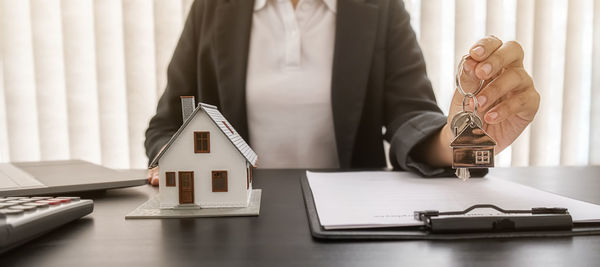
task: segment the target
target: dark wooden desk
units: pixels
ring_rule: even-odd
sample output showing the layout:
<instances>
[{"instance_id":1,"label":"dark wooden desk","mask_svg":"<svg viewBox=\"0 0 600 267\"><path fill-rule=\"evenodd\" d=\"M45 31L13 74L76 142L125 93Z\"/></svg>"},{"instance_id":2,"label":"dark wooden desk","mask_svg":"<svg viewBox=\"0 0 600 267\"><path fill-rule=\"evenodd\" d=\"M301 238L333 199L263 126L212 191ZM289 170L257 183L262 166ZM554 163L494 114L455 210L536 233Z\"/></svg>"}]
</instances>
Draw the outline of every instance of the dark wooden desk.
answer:
<instances>
[{"instance_id":1,"label":"dark wooden desk","mask_svg":"<svg viewBox=\"0 0 600 267\"><path fill-rule=\"evenodd\" d=\"M159 190L148 186L84 194L85 198L94 198L96 210L92 214L0 256L0 266L103 266L180 266L233 265L256 266L442 266L589 266L600 263L600 236L564 238L553 238L456 241L323 242L312 239L308 228L299 181L302 170L257 170L255 187L264 189L260 217L148 220L124 220L125 215ZM600 166L594 167L573 167L492 169L491 174L543 189L579 199L600 204Z\"/></svg>"}]
</instances>

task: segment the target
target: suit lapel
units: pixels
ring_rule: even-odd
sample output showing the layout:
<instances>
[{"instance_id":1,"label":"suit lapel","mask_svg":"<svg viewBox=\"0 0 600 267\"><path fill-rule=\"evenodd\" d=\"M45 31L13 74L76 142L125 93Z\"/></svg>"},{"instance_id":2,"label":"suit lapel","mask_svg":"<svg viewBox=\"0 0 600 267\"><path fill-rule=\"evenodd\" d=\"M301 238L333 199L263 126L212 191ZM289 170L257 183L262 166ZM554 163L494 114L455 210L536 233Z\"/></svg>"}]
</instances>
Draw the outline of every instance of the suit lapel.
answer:
<instances>
[{"instance_id":1,"label":"suit lapel","mask_svg":"<svg viewBox=\"0 0 600 267\"><path fill-rule=\"evenodd\" d=\"M350 167L356 134L361 117L368 81L375 41L378 17L378 7L363 0L338 0L338 5L334 57L332 75L332 105L336 138L340 167L345 168Z\"/></svg>"},{"instance_id":2,"label":"suit lapel","mask_svg":"<svg viewBox=\"0 0 600 267\"><path fill-rule=\"evenodd\" d=\"M248 140L248 131L246 107L246 96L245 92L246 82L246 76L250 34L254 2L253 0L219 0L219 5L216 11L216 31L214 37L214 48L216 56L216 65L219 88L220 108L222 113L245 140Z\"/></svg>"}]
</instances>

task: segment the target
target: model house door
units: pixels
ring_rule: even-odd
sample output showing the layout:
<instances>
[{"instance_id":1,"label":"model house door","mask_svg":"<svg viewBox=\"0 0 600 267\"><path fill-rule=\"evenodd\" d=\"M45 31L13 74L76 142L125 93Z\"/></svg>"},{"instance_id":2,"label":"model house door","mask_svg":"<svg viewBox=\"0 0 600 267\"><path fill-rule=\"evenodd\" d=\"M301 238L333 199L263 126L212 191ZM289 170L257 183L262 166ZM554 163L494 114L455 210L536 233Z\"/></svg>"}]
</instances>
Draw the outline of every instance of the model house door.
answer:
<instances>
[{"instance_id":1,"label":"model house door","mask_svg":"<svg viewBox=\"0 0 600 267\"><path fill-rule=\"evenodd\" d=\"M179 203L182 204L187 204L194 203L194 181L193 172L179 172Z\"/></svg>"}]
</instances>

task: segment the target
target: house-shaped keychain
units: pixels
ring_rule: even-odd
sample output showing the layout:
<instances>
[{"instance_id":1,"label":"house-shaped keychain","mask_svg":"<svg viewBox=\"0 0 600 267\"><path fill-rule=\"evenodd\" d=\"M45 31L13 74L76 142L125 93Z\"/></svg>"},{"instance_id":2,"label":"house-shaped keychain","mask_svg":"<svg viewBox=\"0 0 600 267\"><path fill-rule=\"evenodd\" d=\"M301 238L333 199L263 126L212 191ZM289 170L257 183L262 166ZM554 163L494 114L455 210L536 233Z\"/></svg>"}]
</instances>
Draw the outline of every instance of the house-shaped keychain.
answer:
<instances>
[{"instance_id":1,"label":"house-shaped keychain","mask_svg":"<svg viewBox=\"0 0 600 267\"><path fill-rule=\"evenodd\" d=\"M252 185L252 168L256 166L257 158L256 154L218 110L215 106L201 103L196 107L194 98L190 96L181 96L182 104L183 124L149 165L150 169L159 165L159 200L161 209L218 208L248 207L253 190Z\"/></svg>"},{"instance_id":2,"label":"house-shaped keychain","mask_svg":"<svg viewBox=\"0 0 600 267\"><path fill-rule=\"evenodd\" d=\"M474 123L469 123L455 138L450 145L453 151L453 168L486 168L494 166L494 148L496 143L484 130Z\"/></svg>"}]
</instances>

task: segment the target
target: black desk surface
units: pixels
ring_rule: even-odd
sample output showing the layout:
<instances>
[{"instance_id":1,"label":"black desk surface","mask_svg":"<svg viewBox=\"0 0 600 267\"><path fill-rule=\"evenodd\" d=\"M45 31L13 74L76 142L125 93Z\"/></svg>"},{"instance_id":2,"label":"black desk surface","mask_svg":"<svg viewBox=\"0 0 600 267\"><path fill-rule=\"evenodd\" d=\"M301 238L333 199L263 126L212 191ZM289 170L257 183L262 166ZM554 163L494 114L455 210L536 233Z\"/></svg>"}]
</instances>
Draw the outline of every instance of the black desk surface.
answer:
<instances>
[{"instance_id":1,"label":"black desk surface","mask_svg":"<svg viewBox=\"0 0 600 267\"><path fill-rule=\"evenodd\" d=\"M86 198L92 198L95 202L95 211L90 215L67 225L0 256L0 266L190 266L223 265L266 266L449 266L590 266L600 264L600 236L592 236L561 238L531 238L492 240L449 241L322 242L312 239L307 223L299 180L303 170L257 170L256 174L255 187L263 189L260 217L145 220L125 220L124 216L159 191L150 186L113 190L101 193L80 194ZM497 168L492 170L491 174L549 191L595 203L600 204L600 166L592 167L512 168Z\"/></svg>"}]
</instances>

